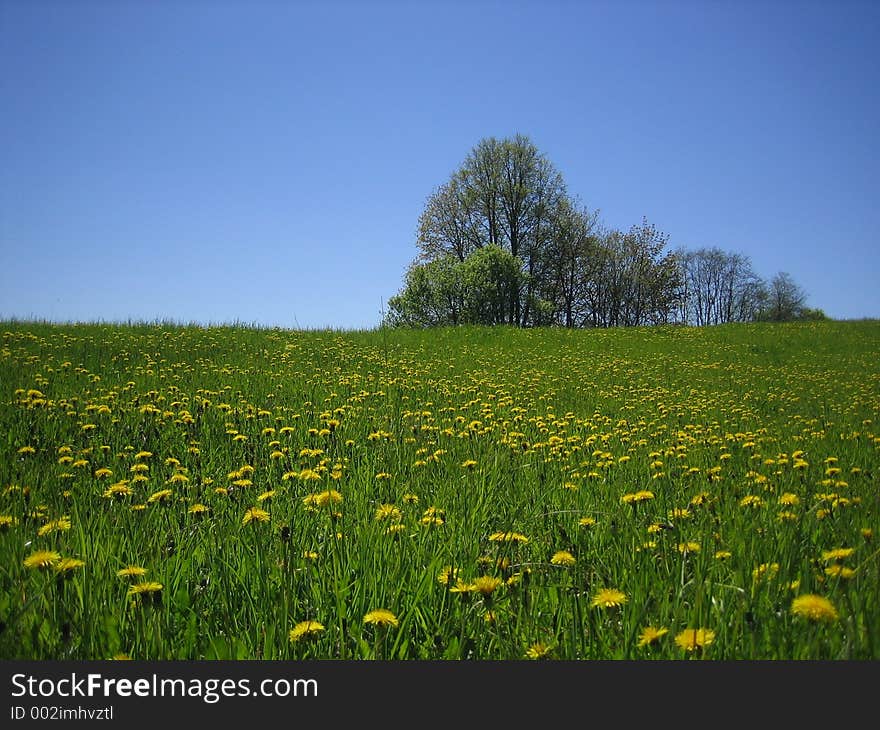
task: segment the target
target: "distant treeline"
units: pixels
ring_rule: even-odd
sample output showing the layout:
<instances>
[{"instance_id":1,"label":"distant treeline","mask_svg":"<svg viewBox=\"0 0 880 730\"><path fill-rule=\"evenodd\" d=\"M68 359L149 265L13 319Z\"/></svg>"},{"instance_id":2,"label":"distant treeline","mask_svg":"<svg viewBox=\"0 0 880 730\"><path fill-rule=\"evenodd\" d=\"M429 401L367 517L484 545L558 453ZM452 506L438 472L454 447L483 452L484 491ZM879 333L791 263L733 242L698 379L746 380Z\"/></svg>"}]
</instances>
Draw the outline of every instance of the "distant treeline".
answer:
<instances>
[{"instance_id":1,"label":"distant treeline","mask_svg":"<svg viewBox=\"0 0 880 730\"><path fill-rule=\"evenodd\" d=\"M402 290L390 299L384 321L388 325L419 327L464 324L505 324L519 326L611 327L677 323L705 325L737 321L824 319L823 311L805 307L806 295L787 272L779 272L767 281L755 272L748 256L712 248L669 250L669 237L644 220L625 232L603 226L598 214L568 194L562 176L526 136L510 139L485 138L476 145L456 172L429 197L418 222L418 255L407 270Z\"/></svg>"}]
</instances>

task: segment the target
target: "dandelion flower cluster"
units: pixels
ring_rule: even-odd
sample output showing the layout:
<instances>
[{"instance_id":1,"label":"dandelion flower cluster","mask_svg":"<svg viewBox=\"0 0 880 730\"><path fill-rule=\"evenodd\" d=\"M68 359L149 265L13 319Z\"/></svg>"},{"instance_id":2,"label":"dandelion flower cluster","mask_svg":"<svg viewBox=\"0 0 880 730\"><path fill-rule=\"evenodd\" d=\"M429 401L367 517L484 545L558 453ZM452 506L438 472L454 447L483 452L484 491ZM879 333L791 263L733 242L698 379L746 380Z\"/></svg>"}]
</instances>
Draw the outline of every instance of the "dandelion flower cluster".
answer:
<instances>
[{"instance_id":1,"label":"dandelion flower cluster","mask_svg":"<svg viewBox=\"0 0 880 730\"><path fill-rule=\"evenodd\" d=\"M685 651L692 652L703 649L714 642L716 634L712 629L706 628L689 628L682 631L675 636L675 643Z\"/></svg>"}]
</instances>

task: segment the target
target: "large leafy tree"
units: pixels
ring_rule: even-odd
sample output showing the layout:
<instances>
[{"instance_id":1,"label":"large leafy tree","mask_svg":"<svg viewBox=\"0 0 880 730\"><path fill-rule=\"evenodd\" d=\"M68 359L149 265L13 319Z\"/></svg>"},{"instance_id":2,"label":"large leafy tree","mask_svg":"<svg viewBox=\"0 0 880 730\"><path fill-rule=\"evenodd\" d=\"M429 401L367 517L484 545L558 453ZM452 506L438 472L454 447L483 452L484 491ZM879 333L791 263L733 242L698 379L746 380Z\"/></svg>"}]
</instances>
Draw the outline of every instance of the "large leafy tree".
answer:
<instances>
[{"instance_id":1,"label":"large leafy tree","mask_svg":"<svg viewBox=\"0 0 880 730\"><path fill-rule=\"evenodd\" d=\"M400 292L389 299L385 322L391 326L418 327L457 325L466 322L464 295L462 262L451 255L447 254L426 262L414 262L406 273L404 287Z\"/></svg>"},{"instance_id":2,"label":"large leafy tree","mask_svg":"<svg viewBox=\"0 0 880 730\"><path fill-rule=\"evenodd\" d=\"M407 272L404 289L389 300L385 323L395 326L424 327L445 325L472 324L506 324L511 293L523 287L524 279L521 262L507 251L493 243L477 249L460 262L455 256L447 254L431 261L414 263Z\"/></svg>"},{"instance_id":3,"label":"large leafy tree","mask_svg":"<svg viewBox=\"0 0 880 730\"><path fill-rule=\"evenodd\" d=\"M506 323L524 325L530 324L534 291L531 287L541 279L542 270L547 264L546 249L551 240L553 222L559 206L566 197L562 176L527 136L518 135L501 141L493 137L482 140L472 149L458 170L428 198L418 226L419 259L426 262L449 254L460 261L484 246L497 246L519 260L522 274L515 286L507 292L503 318Z\"/></svg>"}]
</instances>

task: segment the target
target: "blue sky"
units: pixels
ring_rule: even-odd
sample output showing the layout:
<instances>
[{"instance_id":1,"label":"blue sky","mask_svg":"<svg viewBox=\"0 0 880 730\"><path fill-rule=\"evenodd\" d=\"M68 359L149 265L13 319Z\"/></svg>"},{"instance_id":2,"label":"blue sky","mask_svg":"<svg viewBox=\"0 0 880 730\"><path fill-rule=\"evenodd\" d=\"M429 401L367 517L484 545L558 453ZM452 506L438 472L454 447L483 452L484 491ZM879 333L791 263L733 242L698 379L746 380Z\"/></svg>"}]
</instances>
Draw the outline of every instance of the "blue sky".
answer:
<instances>
[{"instance_id":1,"label":"blue sky","mask_svg":"<svg viewBox=\"0 0 880 730\"><path fill-rule=\"evenodd\" d=\"M319 2L172 0L0 0L0 317L119 321L165 319L211 323L238 321L272 326L352 329L373 327L416 253L415 229L425 201L482 138L527 134L563 174L570 193L597 210L606 226L627 229L645 218L670 236L671 246L714 246L748 255L761 276L787 270L809 295L808 303L836 318L880 317L880 84L880 2L837 0L575 2L571 1Z\"/></svg>"}]
</instances>

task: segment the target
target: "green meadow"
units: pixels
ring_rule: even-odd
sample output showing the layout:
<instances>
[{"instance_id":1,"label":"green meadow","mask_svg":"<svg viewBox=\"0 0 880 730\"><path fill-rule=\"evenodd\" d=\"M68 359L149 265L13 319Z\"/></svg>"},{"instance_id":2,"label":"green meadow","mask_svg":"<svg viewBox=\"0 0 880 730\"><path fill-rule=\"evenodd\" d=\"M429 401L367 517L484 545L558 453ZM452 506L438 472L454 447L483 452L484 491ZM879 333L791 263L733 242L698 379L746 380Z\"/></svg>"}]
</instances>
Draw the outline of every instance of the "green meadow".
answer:
<instances>
[{"instance_id":1,"label":"green meadow","mask_svg":"<svg viewBox=\"0 0 880 730\"><path fill-rule=\"evenodd\" d=\"M581 330L464 327L427 330L316 331L171 325L0 323L0 659L700 659L880 659L880 321L866 321Z\"/></svg>"}]
</instances>

